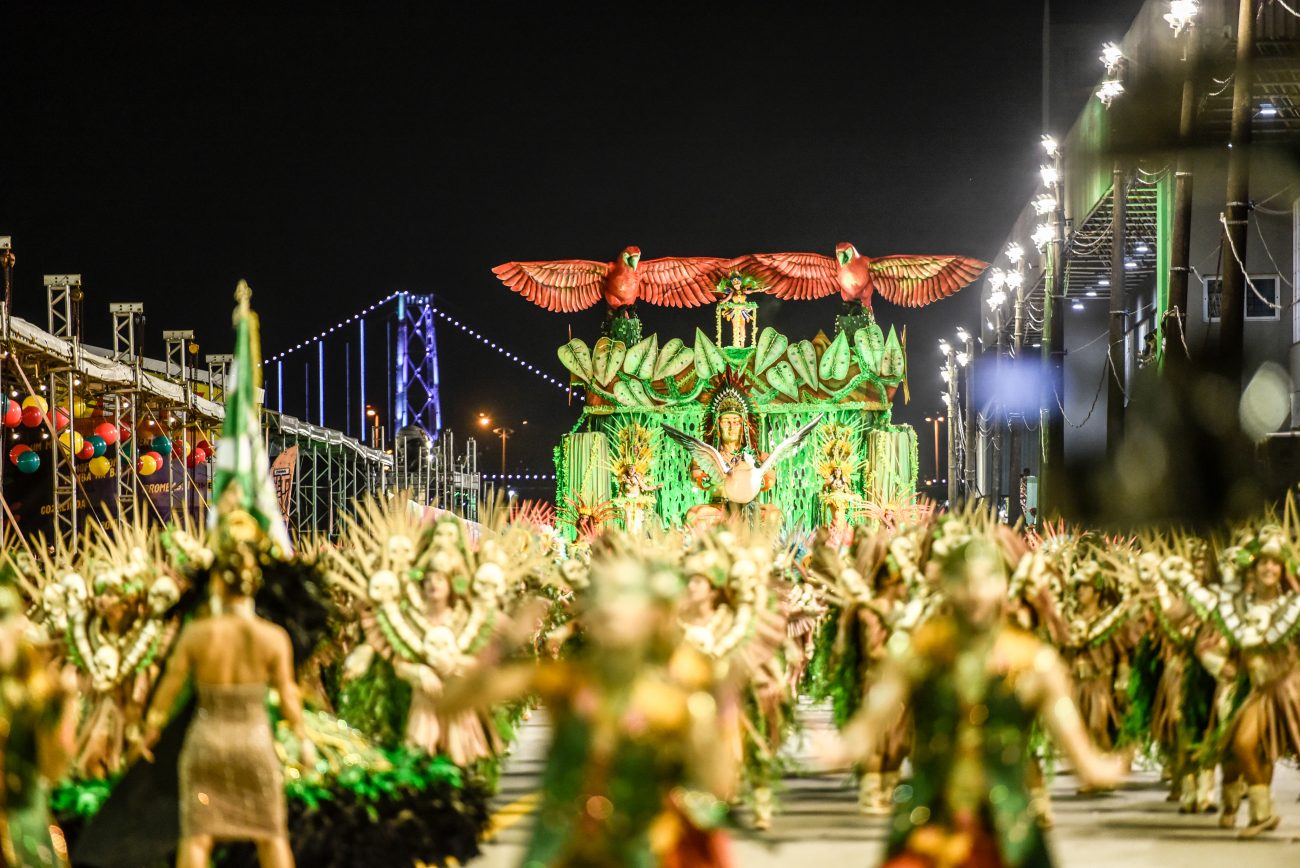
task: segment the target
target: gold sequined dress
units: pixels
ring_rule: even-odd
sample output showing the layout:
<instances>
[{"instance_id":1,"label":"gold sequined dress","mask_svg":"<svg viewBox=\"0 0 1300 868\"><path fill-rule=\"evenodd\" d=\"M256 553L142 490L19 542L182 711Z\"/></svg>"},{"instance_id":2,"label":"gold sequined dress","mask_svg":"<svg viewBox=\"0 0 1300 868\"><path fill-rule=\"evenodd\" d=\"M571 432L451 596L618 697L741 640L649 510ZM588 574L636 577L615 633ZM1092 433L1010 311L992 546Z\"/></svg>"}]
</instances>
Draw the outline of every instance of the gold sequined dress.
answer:
<instances>
[{"instance_id":1,"label":"gold sequined dress","mask_svg":"<svg viewBox=\"0 0 1300 868\"><path fill-rule=\"evenodd\" d=\"M281 766L274 749L273 737L265 704L267 688L261 683L236 685L198 685L198 709L187 734L179 760L181 836L207 835L219 840L255 840L287 837L286 807Z\"/></svg>"}]
</instances>

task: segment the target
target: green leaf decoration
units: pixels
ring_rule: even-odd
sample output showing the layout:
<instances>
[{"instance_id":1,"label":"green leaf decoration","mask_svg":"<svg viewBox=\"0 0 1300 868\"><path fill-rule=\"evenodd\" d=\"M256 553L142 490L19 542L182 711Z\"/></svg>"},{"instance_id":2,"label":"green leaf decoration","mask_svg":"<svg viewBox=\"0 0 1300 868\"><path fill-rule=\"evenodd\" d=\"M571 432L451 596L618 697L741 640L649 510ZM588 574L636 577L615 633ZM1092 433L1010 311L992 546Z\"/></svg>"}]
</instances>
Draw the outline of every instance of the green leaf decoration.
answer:
<instances>
[{"instance_id":1,"label":"green leaf decoration","mask_svg":"<svg viewBox=\"0 0 1300 868\"><path fill-rule=\"evenodd\" d=\"M774 328L769 326L762 330L757 345L754 372L756 376L761 374L769 367L784 355L788 346L788 339Z\"/></svg>"},{"instance_id":2,"label":"green leaf decoration","mask_svg":"<svg viewBox=\"0 0 1300 868\"><path fill-rule=\"evenodd\" d=\"M629 349L623 363L623 371L628 375L645 380L652 379L655 364L658 353L658 340L657 335L653 335L640 341Z\"/></svg>"},{"instance_id":3,"label":"green leaf decoration","mask_svg":"<svg viewBox=\"0 0 1300 868\"><path fill-rule=\"evenodd\" d=\"M849 345L844 333L840 332L824 352L819 363L818 371L822 380L841 381L846 379L849 372L851 357Z\"/></svg>"},{"instance_id":4,"label":"green leaf decoration","mask_svg":"<svg viewBox=\"0 0 1300 868\"><path fill-rule=\"evenodd\" d=\"M804 382L814 391L818 391L820 387L817 366L817 356L816 351L811 342L806 339L791 346L788 351L787 355L795 371Z\"/></svg>"},{"instance_id":5,"label":"green leaf decoration","mask_svg":"<svg viewBox=\"0 0 1300 868\"><path fill-rule=\"evenodd\" d=\"M627 352L626 345L619 341L614 341L603 337L596 342L593 358L593 370L595 381L601 386L607 386L620 369Z\"/></svg>"},{"instance_id":6,"label":"green leaf decoration","mask_svg":"<svg viewBox=\"0 0 1300 868\"><path fill-rule=\"evenodd\" d=\"M902 377L904 370L904 364L902 347L895 330L893 326L891 326L884 348L880 369L880 375L882 379L897 379Z\"/></svg>"},{"instance_id":7,"label":"green leaf decoration","mask_svg":"<svg viewBox=\"0 0 1300 868\"><path fill-rule=\"evenodd\" d=\"M766 381L779 392L792 400L797 400L799 392L799 383L794 370L790 363L786 361L780 361L769 369L766 374Z\"/></svg>"},{"instance_id":8,"label":"green leaf decoration","mask_svg":"<svg viewBox=\"0 0 1300 868\"><path fill-rule=\"evenodd\" d=\"M879 326L873 322L857 331L854 338L854 342L860 356L863 369L878 375L884 349L884 337Z\"/></svg>"},{"instance_id":9,"label":"green leaf decoration","mask_svg":"<svg viewBox=\"0 0 1300 868\"><path fill-rule=\"evenodd\" d=\"M632 407L652 407L653 403L640 380L620 380L614 383L612 394L621 405Z\"/></svg>"},{"instance_id":10,"label":"green leaf decoration","mask_svg":"<svg viewBox=\"0 0 1300 868\"><path fill-rule=\"evenodd\" d=\"M583 383L591 382L593 370L591 353L585 342L580 339L574 338L558 349L557 354L563 365Z\"/></svg>"},{"instance_id":11,"label":"green leaf decoration","mask_svg":"<svg viewBox=\"0 0 1300 868\"><path fill-rule=\"evenodd\" d=\"M724 371L726 367L726 363L722 354L713 342L697 327L695 336L694 363L697 376L703 380L709 380Z\"/></svg>"},{"instance_id":12,"label":"green leaf decoration","mask_svg":"<svg viewBox=\"0 0 1300 868\"><path fill-rule=\"evenodd\" d=\"M693 351L685 347L683 341L678 338L673 338L666 343L660 351L654 365L652 379L656 381L674 377L692 365L694 358Z\"/></svg>"}]
</instances>

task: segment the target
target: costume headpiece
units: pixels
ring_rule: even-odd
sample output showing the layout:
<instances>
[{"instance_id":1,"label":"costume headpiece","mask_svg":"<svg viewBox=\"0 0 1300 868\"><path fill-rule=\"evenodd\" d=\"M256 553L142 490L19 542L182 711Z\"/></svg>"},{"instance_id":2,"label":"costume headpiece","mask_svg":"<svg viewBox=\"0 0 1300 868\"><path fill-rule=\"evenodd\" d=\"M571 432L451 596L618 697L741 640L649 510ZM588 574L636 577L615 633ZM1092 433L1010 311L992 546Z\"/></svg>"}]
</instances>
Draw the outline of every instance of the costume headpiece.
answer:
<instances>
[{"instance_id":1,"label":"costume headpiece","mask_svg":"<svg viewBox=\"0 0 1300 868\"><path fill-rule=\"evenodd\" d=\"M751 412L749 400L741 390L731 385L727 385L718 389L710 402L709 413L715 420L722 415L729 413L739 414L747 419Z\"/></svg>"},{"instance_id":2,"label":"costume headpiece","mask_svg":"<svg viewBox=\"0 0 1300 868\"><path fill-rule=\"evenodd\" d=\"M1252 539L1240 548L1236 560L1236 565L1240 570L1248 569L1261 559L1268 558L1274 559L1283 565L1288 574L1295 575L1298 571L1296 553L1282 528L1275 524L1261 526Z\"/></svg>"}]
</instances>

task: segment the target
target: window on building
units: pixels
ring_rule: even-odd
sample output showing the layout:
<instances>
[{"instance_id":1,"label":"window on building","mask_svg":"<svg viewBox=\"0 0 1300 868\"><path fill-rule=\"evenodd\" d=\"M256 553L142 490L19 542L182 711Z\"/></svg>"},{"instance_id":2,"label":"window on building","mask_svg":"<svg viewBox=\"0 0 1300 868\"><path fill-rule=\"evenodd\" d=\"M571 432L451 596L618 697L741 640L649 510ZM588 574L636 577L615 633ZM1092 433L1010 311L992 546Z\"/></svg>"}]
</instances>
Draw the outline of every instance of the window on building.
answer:
<instances>
[{"instance_id":1,"label":"window on building","mask_svg":"<svg viewBox=\"0 0 1300 868\"><path fill-rule=\"evenodd\" d=\"M1251 274L1250 281L1254 287L1253 292L1249 285L1244 288L1245 320L1250 321L1272 321L1280 319L1279 280L1277 275L1257 275ZM1204 313L1206 322L1216 322L1220 320L1222 285L1221 277L1204 278Z\"/></svg>"}]
</instances>

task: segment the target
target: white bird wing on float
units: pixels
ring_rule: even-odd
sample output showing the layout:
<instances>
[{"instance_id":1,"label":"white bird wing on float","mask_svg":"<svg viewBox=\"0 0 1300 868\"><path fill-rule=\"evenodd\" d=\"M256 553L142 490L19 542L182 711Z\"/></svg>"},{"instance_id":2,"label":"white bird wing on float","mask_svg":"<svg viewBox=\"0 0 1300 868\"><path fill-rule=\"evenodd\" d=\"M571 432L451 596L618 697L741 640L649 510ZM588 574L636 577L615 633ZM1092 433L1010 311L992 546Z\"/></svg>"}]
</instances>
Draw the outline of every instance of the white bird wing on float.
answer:
<instances>
[{"instance_id":1,"label":"white bird wing on float","mask_svg":"<svg viewBox=\"0 0 1300 868\"><path fill-rule=\"evenodd\" d=\"M729 473L729 468L721 453L716 449L703 441L664 423L662 427L666 434L688 450L699 465L715 480L723 480Z\"/></svg>"},{"instance_id":2,"label":"white bird wing on float","mask_svg":"<svg viewBox=\"0 0 1300 868\"><path fill-rule=\"evenodd\" d=\"M758 477L763 477L782 460L794 452L821 422L825 415L824 413L817 416L809 422L792 433L783 440L774 448L758 470Z\"/></svg>"}]
</instances>

